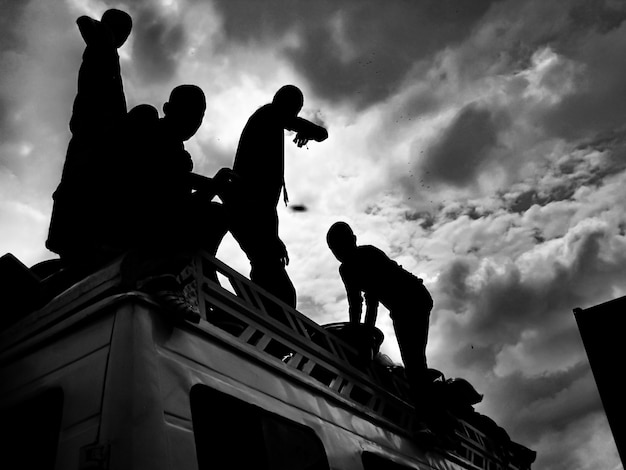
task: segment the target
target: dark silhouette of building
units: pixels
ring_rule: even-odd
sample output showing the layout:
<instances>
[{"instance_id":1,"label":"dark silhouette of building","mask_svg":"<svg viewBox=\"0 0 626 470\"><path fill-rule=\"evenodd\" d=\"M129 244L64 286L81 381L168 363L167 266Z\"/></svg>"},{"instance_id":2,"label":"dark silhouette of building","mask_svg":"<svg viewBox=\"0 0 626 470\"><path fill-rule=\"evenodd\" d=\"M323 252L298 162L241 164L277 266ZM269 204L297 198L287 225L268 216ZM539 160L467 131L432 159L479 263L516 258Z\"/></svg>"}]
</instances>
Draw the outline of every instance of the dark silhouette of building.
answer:
<instances>
[{"instance_id":1,"label":"dark silhouette of building","mask_svg":"<svg viewBox=\"0 0 626 470\"><path fill-rule=\"evenodd\" d=\"M574 314L600 396L622 463L626 462L626 404L624 400L624 378L621 374L623 369L619 365L624 357L624 345L623 341L626 327L626 296L584 309L578 308L574 309Z\"/></svg>"}]
</instances>

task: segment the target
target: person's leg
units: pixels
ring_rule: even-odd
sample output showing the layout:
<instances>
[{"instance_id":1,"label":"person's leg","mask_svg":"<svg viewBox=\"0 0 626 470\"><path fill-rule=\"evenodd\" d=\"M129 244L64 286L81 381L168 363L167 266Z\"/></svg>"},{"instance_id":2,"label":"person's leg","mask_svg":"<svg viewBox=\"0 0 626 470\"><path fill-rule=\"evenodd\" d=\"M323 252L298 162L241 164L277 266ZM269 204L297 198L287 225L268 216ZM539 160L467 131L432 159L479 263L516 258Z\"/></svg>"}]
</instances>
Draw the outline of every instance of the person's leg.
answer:
<instances>
[{"instance_id":1,"label":"person's leg","mask_svg":"<svg viewBox=\"0 0 626 470\"><path fill-rule=\"evenodd\" d=\"M228 229L228 217L226 209L223 204L213 202L209 199L199 194L193 194L190 200L190 209L187 213L190 223L190 228L185 231L185 245L191 250L203 249L215 257L219 246Z\"/></svg>"},{"instance_id":2,"label":"person's leg","mask_svg":"<svg viewBox=\"0 0 626 470\"><path fill-rule=\"evenodd\" d=\"M413 391L418 394L424 381L427 368L427 364L425 352L427 343L429 324L430 309L416 307L410 308L408 307L401 309L396 309L391 313L395 333L408 380Z\"/></svg>"},{"instance_id":3,"label":"person's leg","mask_svg":"<svg viewBox=\"0 0 626 470\"><path fill-rule=\"evenodd\" d=\"M287 273L283 264L278 258L272 259L265 256L251 259L251 272L250 274L251 280L264 289L280 299L285 303L293 308L296 308L296 293L295 288Z\"/></svg>"},{"instance_id":4,"label":"person's leg","mask_svg":"<svg viewBox=\"0 0 626 470\"><path fill-rule=\"evenodd\" d=\"M425 423L426 427L437 436L437 439L446 445L451 445L456 421L446 409L428 371L425 352L428 336L430 312L433 306L431 298L423 286L420 287L421 293L400 308L393 310L392 314L394 329L404 364L407 377L413 397L415 409L420 422Z\"/></svg>"},{"instance_id":5,"label":"person's leg","mask_svg":"<svg viewBox=\"0 0 626 470\"><path fill-rule=\"evenodd\" d=\"M277 239L276 232L277 217L274 210L264 210L264 208L250 208L240 202L227 205L228 211L228 228L250 261L251 265L250 279L258 285L280 299L288 305L295 308L296 304L296 293L295 288L289 277L281 260L282 254L279 248L283 244Z\"/></svg>"},{"instance_id":6,"label":"person's leg","mask_svg":"<svg viewBox=\"0 0 626 470\"><path fill-rule=\"evenodd\" d=\"M192 196L188 209L186 211L186 217L190 222L184 229L183 238L180 243L190 255L193 255L202 249L210 255L215 257L218 249L229 228L228 215L224 206L205 197L197 193ZM215 283L219 284L217 273L214 269L209 269L205 265L204 275Z\"/></svg>"},{"instance_id":7,"label":"person's leg","mask_svg":"<svg viewBox=\"0 0 626 470\"><path fill-rule=\"evenodd\" d=\"M152 296L165 307L165 311L175 323L184 319L197 323L200 319L200 312L196 304L185 294L184 282L181 278L184 270L191 262L193 253L187 244L187 230L193 232L193 225L179 222L188 220L186 216L187 207L166 206L162 208L146 205L136 219L126 221L125 228L129 234L125 241L130 249L122 261L121 270L122 281L127 288L136 289Z\"/></svg>"},{"instance_id":8,"label":"person's leg","mask_svg":"<svg viewBox=\"0 0 626 470\"><path fill-rule=\"evenodd\" d=\"M159 214L158 208L147 208L146 212L152 209L153 215L142 219L140 223L134 223L131 232L135 235L128 242L133 248L123 261L124 277L131 283L148 277L172 274L176 276L189 264L193 255L202 248L214 256L227 229L225 212L222 205L200 197L190 197L185 204L175 208L168 208Z\"/></svg>"}]
</instances>

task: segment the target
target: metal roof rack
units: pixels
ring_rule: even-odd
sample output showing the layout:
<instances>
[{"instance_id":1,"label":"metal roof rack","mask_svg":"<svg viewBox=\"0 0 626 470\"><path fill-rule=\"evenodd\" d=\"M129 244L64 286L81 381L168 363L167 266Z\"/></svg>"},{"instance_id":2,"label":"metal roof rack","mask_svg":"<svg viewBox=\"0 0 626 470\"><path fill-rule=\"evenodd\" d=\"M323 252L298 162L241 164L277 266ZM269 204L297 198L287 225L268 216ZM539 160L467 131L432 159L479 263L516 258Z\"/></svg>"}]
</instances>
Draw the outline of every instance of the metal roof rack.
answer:
<instances>
[{"instance_id":1,"label":"metal roof rack","mask_svg":"<svg viewBox=\"0 0 626 470\"><path fill-rule=\"evenodd\" d=\"M350 402L360 411L406 435L410 435L418 418L410 401L409 384L401 377L374 361L363 367L356 367L358 353L354 348L321 326L261 288L222 262L205 253L201 253L188 268L187 275L195 276L199 307L208 322L230 333L240 341L251 346L326 386L329 392ZM528 470L536 453L518 444L504 446L495 438L460 418L455 434L459 441L458 449L445 451L450 458L483 470ZM216 273L224 277L232 287L231 292L214 281Z\"/></svg>"},{"instance_id":2,"label":"metal roof rack","mask_svg":"<svg viewBox=\"0 0 626 470\"><path fill-rule=\"evenodd\" d=\"M223 332L220 336L228 339L241 350L251 351L253 357L305 384L378 425L411 438L418 417L410 400L409 385L402 377L375 361L363 365L355 348L309 318L292 308L222 262L204 252L199 252L181 275L186 278L192 277L186 288L197 301L204 320L200 325L186 324L184 328L197 328L208 331L215 328ZM59 294L39 310L29 313L0 332L0 342L5 361L29 345L37 334L49 335L62 326L65 320L75 316L85 316L96 311L104 305L130 295L150 301L149 296L131 290L122 284L120 273L121 258L102 269L83 279ZM535 452L513 442L503 446L491 432L460 418L455 433L458 443L455 449L437 449L450 459L467 468L483 470L528 470L535 457ZM228 283L221 286L219 279Z\"/></svg>"}]
</instances>

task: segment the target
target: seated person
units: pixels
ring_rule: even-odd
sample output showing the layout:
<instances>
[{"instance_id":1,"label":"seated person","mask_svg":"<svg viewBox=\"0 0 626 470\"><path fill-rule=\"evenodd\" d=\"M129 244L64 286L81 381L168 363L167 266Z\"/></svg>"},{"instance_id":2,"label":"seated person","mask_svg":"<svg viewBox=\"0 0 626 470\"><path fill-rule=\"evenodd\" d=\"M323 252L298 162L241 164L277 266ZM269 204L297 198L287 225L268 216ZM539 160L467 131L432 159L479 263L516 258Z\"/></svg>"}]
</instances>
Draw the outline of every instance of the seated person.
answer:
<instances>
[{"instance_id":1,"label":"seated person","mask_svg":"<svg viewBox=\"0 0 626 470\"><path fill-rule=\"evenodd\" d=\"M176 86L164 108L164 117L160 119L155 108L144 104L127 113L121 79L110 80L111 75L119 78L119 59L116 50L125 40L130 29L116 28L120 24L129 26L130 22L114 21L109 18L128 17L125 13L105 13L101 23L82 16L78 23L87 45L79 77L79 86L70 126L73 135L69 145L61 182L54 196L54 205L47 247L60 255L62 262L78 277L88 274L121 254L132 251L122 268L127 283L157 294L181 317L198 320L198 311L186 302L176 276L188 261L190 252L202 246L214 254L226 228L220 205L211 201L220 184L228 178L223 170L215 180L192 174L192 160L184 148L184 142L194 135L202 121L206 107L205 96L201 89L192 85ZM107 99L103 102L98 95L99 86Z\"/></svg>"},{"instance_id":2,"label":"seated person","mask_svg":"<svg viewBox=\"0 0 626 470\"><path fill-rule=\"evenodd\" d=\"M120 252L131 251L122 266L123 274L128 281L151 293L159 293L169 305L183 312L183 316L197 319L197 310L180 296L181 287L175 277L189 263L191 254L202 248L214 256L227 227L223 206L211 200L224 188L229 179L230 170L223 169L212 179L192 173L193 163L191 157L184 147L184 142L194 135L202 122L206 106L204 93L196 85L182 85L174 88L163 108L164 116L160 119L156 109L148 105L141 105L132 109L123 121L115 150L110 156L104 177L112 183L106 190L100 213L102 220L100 235L106 238L107 246Z\"/></svg>"}]
</instances>

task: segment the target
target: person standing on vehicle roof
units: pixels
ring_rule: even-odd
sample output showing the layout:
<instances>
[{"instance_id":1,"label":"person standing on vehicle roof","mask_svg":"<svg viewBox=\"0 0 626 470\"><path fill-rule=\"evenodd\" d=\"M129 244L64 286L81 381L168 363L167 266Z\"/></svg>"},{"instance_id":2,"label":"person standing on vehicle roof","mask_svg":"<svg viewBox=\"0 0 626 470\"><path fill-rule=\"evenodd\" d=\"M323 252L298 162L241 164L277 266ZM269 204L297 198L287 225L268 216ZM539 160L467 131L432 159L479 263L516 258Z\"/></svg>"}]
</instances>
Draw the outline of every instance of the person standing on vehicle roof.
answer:
<instances>
[{"instance_id":1,"label":"person standing on vehicle roof","mask_svg":"<svg viewBox=\"0 0 626 470\"><path fill-rule=\"evenodd\" d=\"M363 300L362 293L365 297L366 309L364 324L374 328L379 304L381 303L389 310L408 380L414 394L417 395L424 384L428 382L426 356L425 352L429 327L429 318L433 305L433 300L422 280L404 269L379 249L370 245L357 245L356 237L349 225L344 222L337 222L328 229L327 242L330 249L341 264L339 270L340 275L345 285L349 307L350 324L359 325L361 320Z\"/></svg>"},{"instance_id":2,"label":"person standing on vehicle roof","mask_svg":"<svg viewBox=\"0 0 626 470\"><path fill-rule=\"evenodd\" d=\"M304 98L300 89L293 85L285 85L277 91L271 103L262 106L248 119L240 138L233 167L237 180L237 189L224 201L229 211L229 229L251 262L250 276L253 281L292 307L296 305L295 289L285 269L289 262L288 253L278 234L277 204L282 190L286 204L288 200L284 178L284 129L297 132L294 141L300 148L310 140L323 141L329 136L326 129L298 116L303 106Z\"/></svg>"}]
</instances>

